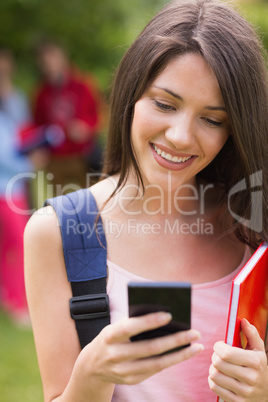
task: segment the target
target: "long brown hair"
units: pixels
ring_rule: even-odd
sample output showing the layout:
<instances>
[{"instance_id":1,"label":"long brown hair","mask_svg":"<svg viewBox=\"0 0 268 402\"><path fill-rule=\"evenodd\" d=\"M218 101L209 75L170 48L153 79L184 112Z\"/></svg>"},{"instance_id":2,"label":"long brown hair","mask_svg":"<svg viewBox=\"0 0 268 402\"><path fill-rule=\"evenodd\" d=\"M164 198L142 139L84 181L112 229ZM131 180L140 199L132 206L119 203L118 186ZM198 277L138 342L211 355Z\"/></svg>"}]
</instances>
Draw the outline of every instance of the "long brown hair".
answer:
<instances>
[{"instance_id":1,"label":"long brown hair","mask_svg":"<svg viewBox=\"0 0 268 402\"><path fill-rule=\"evenodd\" d=\"M247 184L243 191L238 191L229 199L231 210L238 216L249 219L254 208L250 186L257 185L255 172L262 171L262 207L259 211L262 217L262 227L256 230L256 226L248 227L238 222L234 223L237 236L243 241L256 248L261 239L268 240L268 162L267 158L268 132L268 86L265 53L260 40L254 29L237 11L223 3L213 0L172 1L151 20L124 56L116 74L111 95L111 115L104 167L104 173L108 175L120 174L117 190L127 181L130 167L134 167L138 183L143 186L142 178L132 150L130 134L135 103L139 100L147 88L173 58L188 52L196 52L202 55L217 77L230 122L231 134L224 147L216 157L200 174L205 179L222 187L226 202L231 189L238 183L245 179Z\"/></svg>"}]
</instances>

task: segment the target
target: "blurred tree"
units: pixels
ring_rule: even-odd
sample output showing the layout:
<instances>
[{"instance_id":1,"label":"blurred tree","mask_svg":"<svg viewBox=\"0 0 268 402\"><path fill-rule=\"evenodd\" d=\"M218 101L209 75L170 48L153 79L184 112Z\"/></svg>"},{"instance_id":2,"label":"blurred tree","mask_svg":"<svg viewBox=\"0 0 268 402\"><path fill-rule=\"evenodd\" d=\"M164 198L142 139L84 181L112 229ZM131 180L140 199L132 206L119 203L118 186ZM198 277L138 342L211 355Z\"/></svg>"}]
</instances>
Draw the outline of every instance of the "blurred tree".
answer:
<instances>
[{"instance_id":1,"label":"blurred tree","mask_svg":"<svg viewBox=\"0 0 268 402\"><path fill-rule=\"evenodd\" d=\"M258 32L261 37L264 44L268 51L268 17L267 19L268 13L268 0L247 0L245 3L241 0L240 1L242 2L241 7L249 21L256 27Z\"/></svg>"},{"instance_id":2,"label":"blurred tree","mask_svg":"<svg viewBox=\"0 0 268 402\"><path fill-rule=\"evenodd\" d=\"M84 69L89 69L97 76L102 86L106 87L110 82L111 74L125 50L143 26L157 10L164 4L164 0L103 0L99 1L91 0L0 0L0 45L12 48L20 62L20 72L31 70L31 75L36 72L33 67L33 57L32 50L36 42L43 37L59 40L68 50L72 60Z\"/></svg>"},{"instance_id":3,"label":"blurred tree","mask_svg":"<svg viewBox=\"0 0 268 402\"><path fill-rule=\"evenodd\" d=\"M17 57L17 63L19 67L18 83L28 90L35 79L37 73L34 67L32 50L36 42L44 36L61 42L68 50L72 60L79 65L82 69L92 71L98 79L103 89L107 89L111 80L113 72L125 50L154 13L164 5L169 0L68 0L0 0L0 46L6 46L11 48ZM267 18L268 4L265 0L255 0L250 2L243 0L237 0L246 14L255 25L260 28L260 32L268 49L268 22Z\"/></svg>"}]
</instances>

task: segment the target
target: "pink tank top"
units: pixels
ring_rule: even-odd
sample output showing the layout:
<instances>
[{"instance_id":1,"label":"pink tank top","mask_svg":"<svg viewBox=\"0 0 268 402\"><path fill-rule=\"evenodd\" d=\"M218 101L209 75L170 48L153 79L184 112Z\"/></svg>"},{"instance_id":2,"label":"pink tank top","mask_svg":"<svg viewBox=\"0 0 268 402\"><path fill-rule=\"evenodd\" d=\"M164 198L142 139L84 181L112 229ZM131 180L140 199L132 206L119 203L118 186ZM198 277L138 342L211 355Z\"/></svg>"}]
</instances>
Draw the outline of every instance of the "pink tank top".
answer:
<instances>
[{"instance_id":1,"label":"pink tank top","mask_svg":"<svg viewBox=\"0 0 268 402\"><path fill-rule=\"evenodd\" d=\"M228 312L231 287L232 280L250 257L250 250L247 246L245 252L242 262L235 271L225 277L215 281L192 286L192 328L199 330L202 335L200 342L204 344L205 350L199 355L179 364L166 369L139 384L131 386L127 385L116 385L112 401L119 402L216 402L216 396L209 388L207 378L213 352L213 347L214 343L220 340L224 341L225 335ZM127 284L131 281L139 281L148 282L150 281L129 272L109 261L107 261L109 275L107 289L109 295L111 314L111 323L115 323L123 317L128 316L127 293Z\"/></svg>"}]
</instances>

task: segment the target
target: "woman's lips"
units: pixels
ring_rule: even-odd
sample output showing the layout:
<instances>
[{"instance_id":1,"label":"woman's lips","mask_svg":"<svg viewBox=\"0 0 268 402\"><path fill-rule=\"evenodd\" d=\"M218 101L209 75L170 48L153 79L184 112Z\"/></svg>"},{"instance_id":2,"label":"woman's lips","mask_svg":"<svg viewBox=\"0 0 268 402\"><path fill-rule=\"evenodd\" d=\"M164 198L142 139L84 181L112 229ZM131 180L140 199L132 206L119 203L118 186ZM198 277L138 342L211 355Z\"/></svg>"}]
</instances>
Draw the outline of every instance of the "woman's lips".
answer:
<instances>
[{"instance_id":1,"label":"woman's lips","mask_svg":"<svg viewBox=\"0 0 268 402\"><path fill-rule=\"evenodd\" d=\"M192 164L196 157L196 155L192 155L183 153L176 153L173 151L163 146L161 146L161 148L156 144L151 143L150 145L155 159L158 163L161 166L170 170L180 170L185 168Z\"/></svg>"}]
</instances>

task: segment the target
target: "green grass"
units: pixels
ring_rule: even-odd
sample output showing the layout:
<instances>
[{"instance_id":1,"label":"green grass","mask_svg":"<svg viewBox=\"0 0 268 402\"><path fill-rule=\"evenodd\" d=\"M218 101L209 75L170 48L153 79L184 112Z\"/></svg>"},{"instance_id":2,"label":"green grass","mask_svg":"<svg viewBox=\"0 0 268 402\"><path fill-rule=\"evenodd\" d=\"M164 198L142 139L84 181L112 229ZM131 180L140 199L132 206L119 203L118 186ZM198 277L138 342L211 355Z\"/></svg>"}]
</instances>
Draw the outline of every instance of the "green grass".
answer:
<instances>
[{"instance_id":1,"label":"green grass","mask_svg":"<svg viewBox=\"0 0 268 402\"><path fill-rule=\"evenodd\" d=\"M19 328L14 325L1 311L0 314L0 398L1 402L42 402L43 400L42 389L33 338L31 329Z\"/></svg>"}]
</instances>

